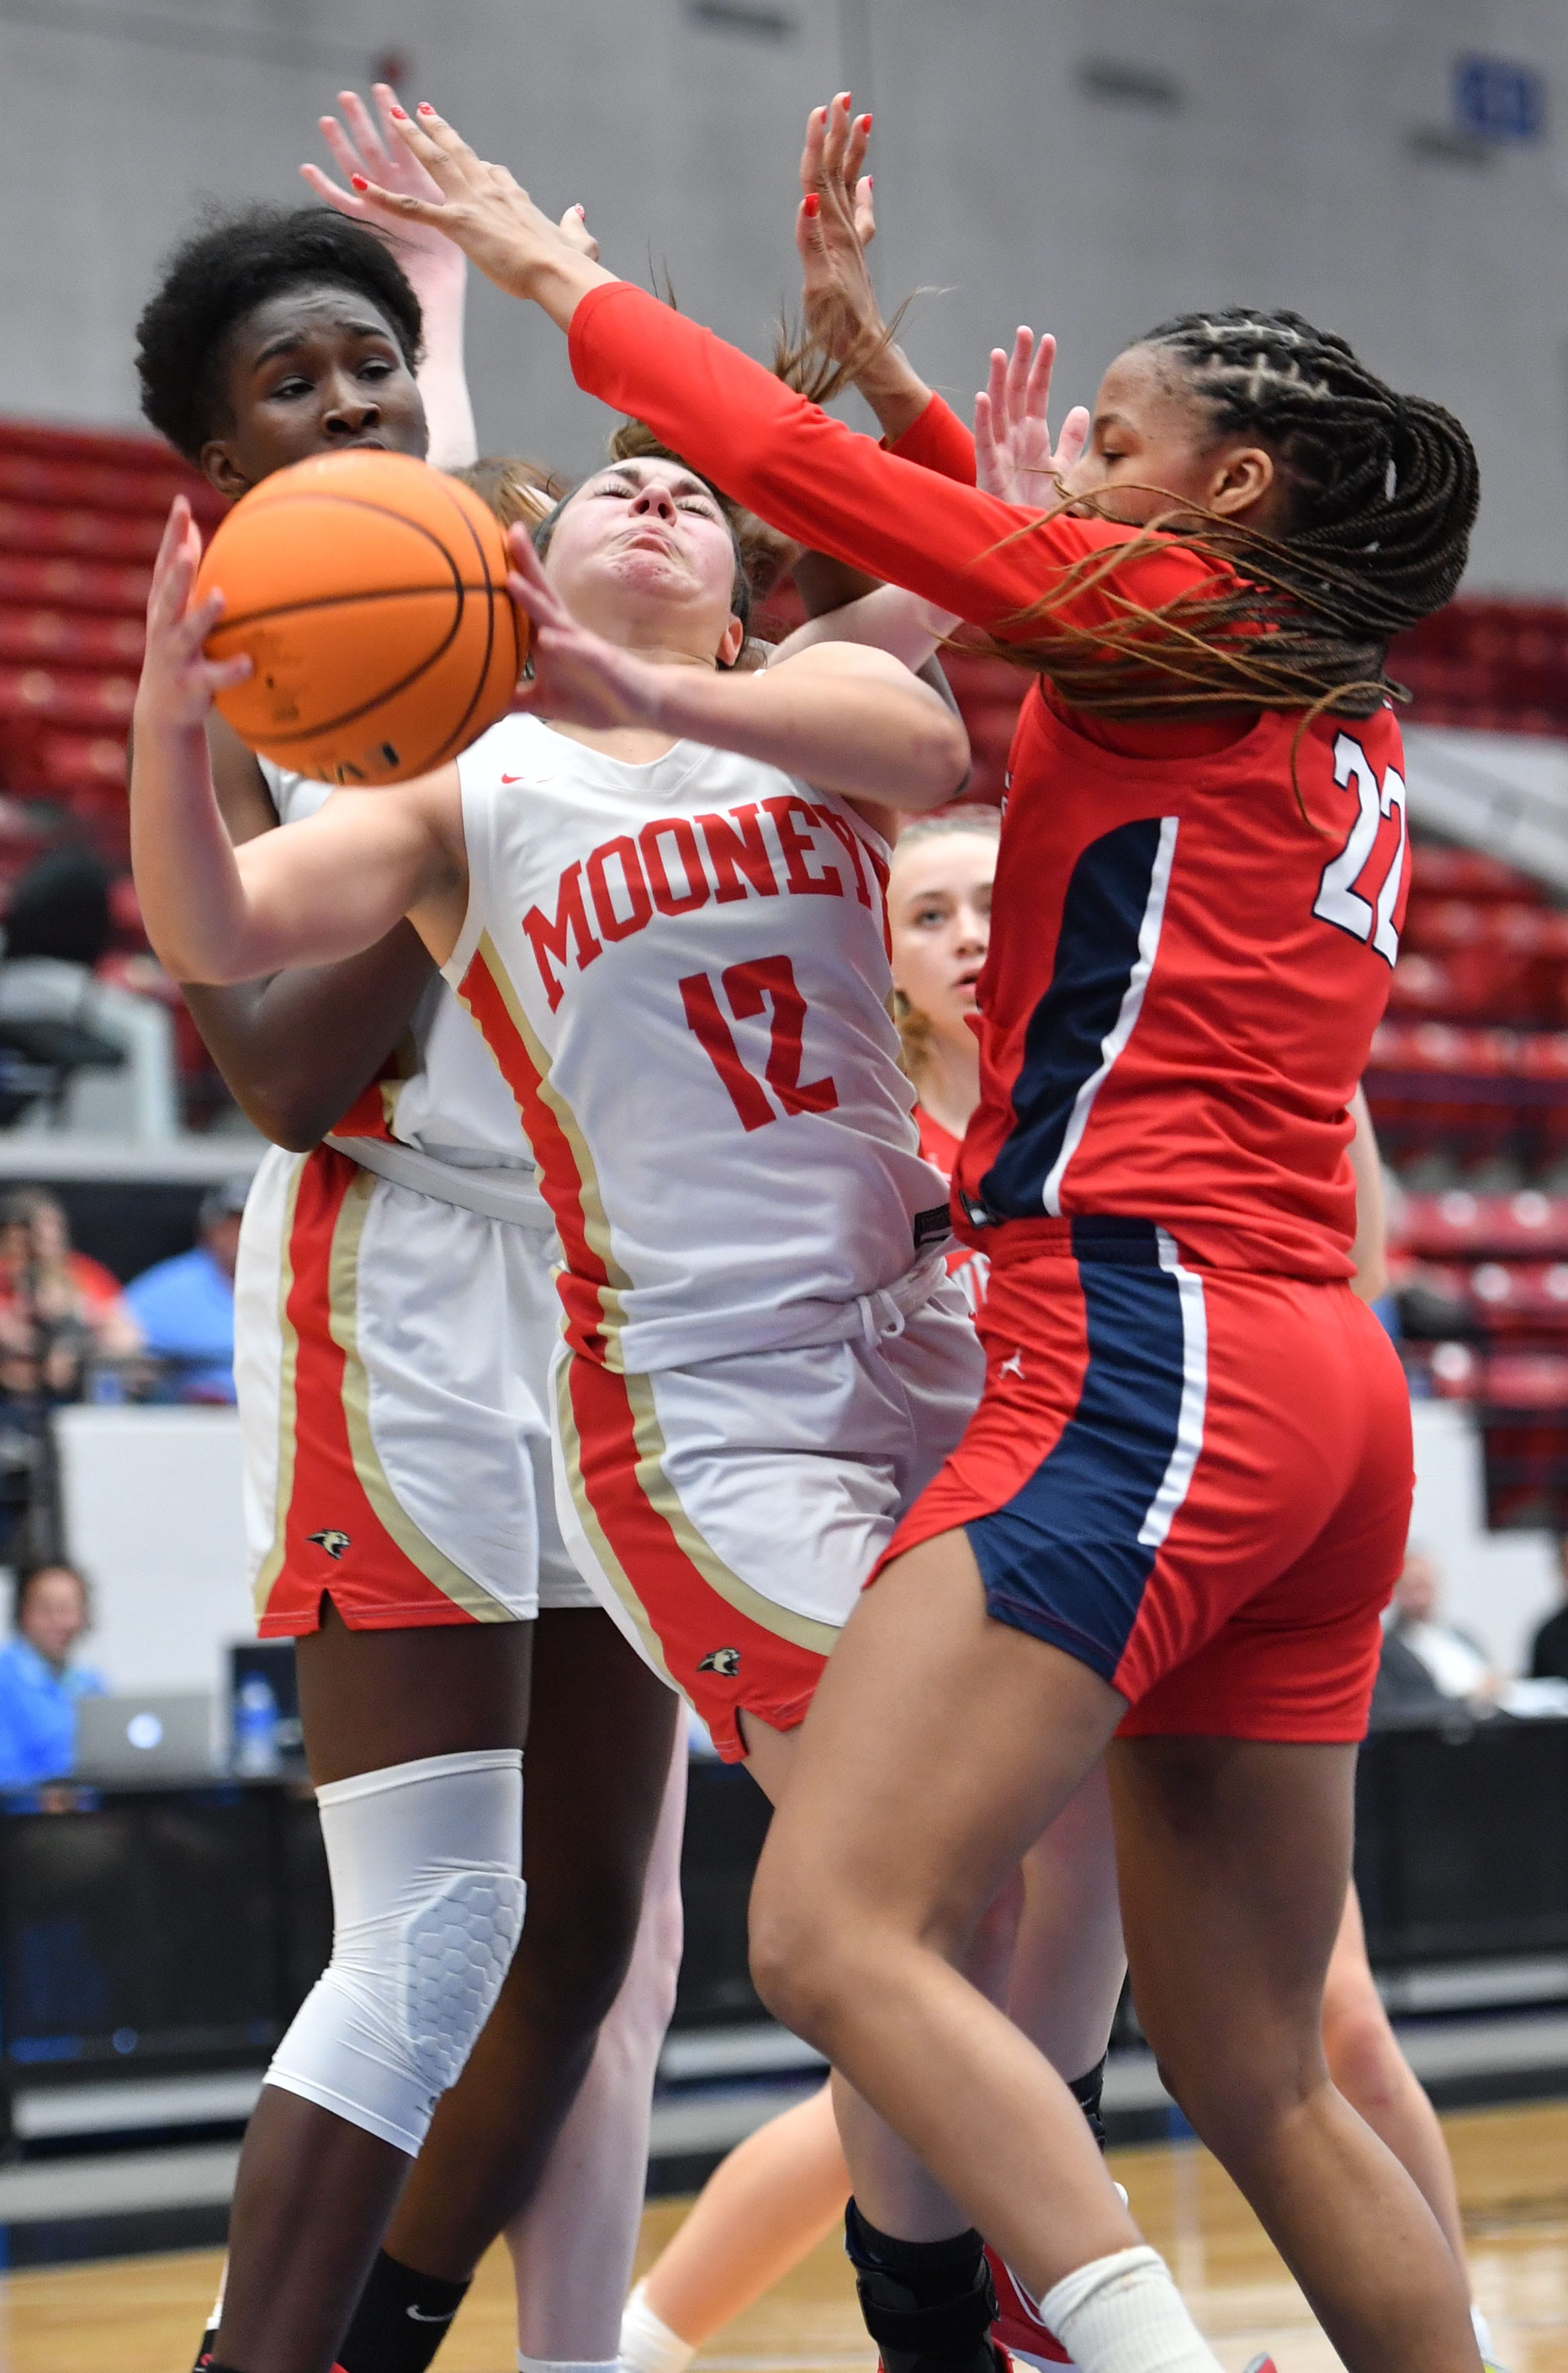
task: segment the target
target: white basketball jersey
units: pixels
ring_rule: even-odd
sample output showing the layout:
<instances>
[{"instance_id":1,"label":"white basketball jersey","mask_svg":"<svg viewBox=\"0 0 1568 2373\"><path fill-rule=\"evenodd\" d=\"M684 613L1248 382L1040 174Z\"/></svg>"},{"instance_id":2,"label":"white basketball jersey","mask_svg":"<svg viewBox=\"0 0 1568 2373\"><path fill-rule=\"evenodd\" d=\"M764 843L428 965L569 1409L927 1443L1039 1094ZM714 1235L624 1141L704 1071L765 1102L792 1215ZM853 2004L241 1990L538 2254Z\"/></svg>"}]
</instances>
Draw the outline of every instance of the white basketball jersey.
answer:
<instances>
[{"instance_id":1,"label":"white basketball jersey","mask_svg":"<svg viewBox=\"0 0 1568 2373\"><path fill-rule=\"evenodd\" d=\"M518 1216L540 1215L533 1162L514 1098L445 981L437 976L423 993L389 1074L364 1092L333 1134L345 1147L381 1140L462 1173L493 1172L513 1176L528 1208ZM281 822L288 824L316 813L335 788L282 769L263 758L259 761ZM405 1179L441 1193L441 1182L409 1170ZM351 791L342 796L375 796Z\"/></svg>"},{"instance_id":2,"label":"white basketball jersey","mask_svg":"<svg viewBox=\"0 0 1568 2373\"><path fill-rule=\"evenodd\" d=\"M629 1373L832 1337L858 1298L892 1286L947 1238L946 1201L940 1177L922 1161L892 1023L885 918L886 846L844 802L757 763L685 741L649 766L621 763L527 717L506 718L458 761L472 889L464 929L446 970L516 1097L564 1248L568 1337L578 1350Z\"/></svg>"}]
</instances>

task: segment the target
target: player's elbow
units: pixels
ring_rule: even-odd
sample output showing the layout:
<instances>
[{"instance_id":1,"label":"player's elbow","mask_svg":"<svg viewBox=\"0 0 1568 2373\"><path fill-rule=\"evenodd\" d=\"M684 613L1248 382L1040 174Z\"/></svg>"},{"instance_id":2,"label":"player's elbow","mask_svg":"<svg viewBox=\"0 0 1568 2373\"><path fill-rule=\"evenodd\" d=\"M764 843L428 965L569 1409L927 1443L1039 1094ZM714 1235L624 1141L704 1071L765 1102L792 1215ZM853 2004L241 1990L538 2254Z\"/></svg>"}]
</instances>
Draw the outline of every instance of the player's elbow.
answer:
<instances>
[{"instance_id":1,"label":"player's elbow","mask_svg":"<svg viewBox=\"0 0 1568 2373\"><path fill-rule=\"evenodd\" d=\"M198 938L187 941L176 936L149 934L153 952L166 971L177 981L201 987L227 988L240 985L254 978L268 968L263 964L247 963L243 948L217 948Z\"/></svg>"},{"instance_id":2,"label":"player's elbow","mask_svg":"<svg viewBox=\"0 0 1568 2373\"><path fill-rule=\"evenodd\" d=\"M932 715L926 720L909 753L904 777L894 794L901 809L921 811L937 808L957 799L968 784L971 772L971 754L967 734L961 720L932 702Z\"/></svg>"},{"instance_id":3,"label":"player's elbow","mask_svg":"<svg viewBox=\"0 0 1568 2373\"><path fill-rule=\"evenodd\" d=\"M149 914L144 900L143 918L151 952L164 970L175 982L202 987L228 985L234 976L223 970L217 952L205 941L202 935L163 924L154 914Z\"/></svg>"},{"instance_id":4,"label":"player's elbow","mask_svg":"<svg viewBox=\"0 0 1568 2373\"><path fill-rule=\"evenodd\" d=\"M242 921L224 929L216 918L165 919L155 911L148 913L144 901L144 921L153 953L173 980L197 987L229 988L255 980L277 966L267 963Z\"/></svg>"},{"instance_id":5,"label":"player's elbow","mask_svg":"<svg viewBox=\"0 0 1568 2373\"><path fill-rule=\"evenodd\" d=\"M269 1081L264 1084L248 1083L243 1093L233 1091L246 1118L271 1142L289 1152L310 1151L328 1134L342 1113L309 1087Z\"/></svg>"}]
</instances>

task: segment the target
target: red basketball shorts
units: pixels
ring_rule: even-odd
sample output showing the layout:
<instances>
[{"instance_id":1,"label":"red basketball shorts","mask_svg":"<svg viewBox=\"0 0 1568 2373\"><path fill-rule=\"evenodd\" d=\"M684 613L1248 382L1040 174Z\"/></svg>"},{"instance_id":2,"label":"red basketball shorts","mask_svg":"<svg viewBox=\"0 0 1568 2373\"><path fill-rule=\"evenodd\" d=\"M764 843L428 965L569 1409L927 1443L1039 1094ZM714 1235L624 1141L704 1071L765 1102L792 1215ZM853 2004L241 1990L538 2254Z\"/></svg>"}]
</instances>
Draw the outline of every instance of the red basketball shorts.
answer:
<instances>
[{"instance_id":1,"label":"red basketball shorts","mask_svg":"<svg viewBox=\"0 0 1568 2373\"><path fill-rule=\"evenodd\" d=\"M988 1360L985 1393L963 1440L896 1530L880 1565L930 1537L962 1526L979 1566L990 1615L1087 1663L1129 1701L1123 1735L1188 1733L1268 1740L1351 1742L1363 1736L1380 1645L1379 1617L1399 1569L1408 1533L1413 1479L1408 1392L1398 1358L1381 1326L1347 1286L1188 1266L1167 1233L1141 1221L1078 1218L1061 1245L994 1268L982 1327Z\"/></svg>"}]
</instances>

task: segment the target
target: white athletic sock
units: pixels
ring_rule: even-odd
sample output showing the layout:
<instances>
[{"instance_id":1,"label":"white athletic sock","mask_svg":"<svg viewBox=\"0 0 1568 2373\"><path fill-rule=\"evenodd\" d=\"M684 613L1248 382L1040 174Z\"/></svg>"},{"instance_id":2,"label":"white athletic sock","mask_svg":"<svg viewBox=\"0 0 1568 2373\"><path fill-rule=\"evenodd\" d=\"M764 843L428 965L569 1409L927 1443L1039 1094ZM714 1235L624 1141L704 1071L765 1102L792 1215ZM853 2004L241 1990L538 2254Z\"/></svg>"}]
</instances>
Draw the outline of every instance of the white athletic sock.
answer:
<instances>
[{"instance_id":1,"label":"white athletic sock","mask_svg":"<svg viewBox=\"0 0 1568 2373\"><path fill-rule=\"evenodd\" d=\"M1490 2363L1495 2361L1495 2346L1489 2320L1478 2305L1472 2302L1470 2312L1472 2326L1481 2356Z\"/></svg>"},{"instance_id":2,"label":"white athletic sock","mask_svg":"<svg viewBox=\"0 0 1568 2373\"><path fill-rule=\"evenodd\" d=\"M1039 2304L1044 2320L1083 2373L1219 2373L1217 2359L1198 2332L1160 2254L1146 2245L1124 2250L1078 2268L1050 2290Z\"/></svg>"},{"instance_id":3,"label":"white athletic sock","mask_svg":"<svg viewBox=\"0 0 1568 2373\"><path fill-rule=\"evenodd\" d=\"M615 2361L549 2360L531 2356L520 2350L517 2354L518 2373L617 2373Z\"/></svg>"},{"instance_id":4,"label":"white athletic sock","mask_svg":"<svg viewBox=\"0 0 1568 2373\"><path fill-rule=\"evenodd\" d=\"M648 2304L646 2282L639 2282L629 2295L624 2313L619 2345L620 2373L685 2373L696 2350L666 2324Z\"/></svg>"}]
</instances>

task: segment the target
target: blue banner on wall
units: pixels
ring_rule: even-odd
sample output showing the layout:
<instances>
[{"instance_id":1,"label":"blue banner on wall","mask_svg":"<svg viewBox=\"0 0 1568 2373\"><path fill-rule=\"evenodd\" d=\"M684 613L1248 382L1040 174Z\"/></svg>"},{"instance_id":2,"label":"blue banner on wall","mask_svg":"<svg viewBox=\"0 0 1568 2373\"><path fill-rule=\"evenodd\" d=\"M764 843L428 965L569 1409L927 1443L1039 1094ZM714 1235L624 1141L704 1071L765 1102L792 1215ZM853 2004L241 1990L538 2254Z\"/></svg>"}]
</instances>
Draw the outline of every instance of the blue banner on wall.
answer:
<instances>
[{"instance_id":1,"label":"blue banner on wall","mask_svg":"<svg viewBox=\"0 0 1568 2373\"><path fill-rule=\"evenodd\" d=\"M1467 54L1456 59L1453 71L1453 99L1456 128L1474 137L1495 141L1529 141L1544 136L1547 126L1547 88L1545 74L1532 65L1482 54Z\"/></svg>"}]
</instances>

